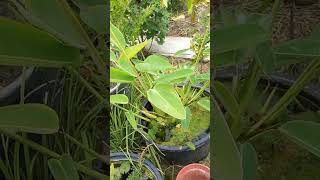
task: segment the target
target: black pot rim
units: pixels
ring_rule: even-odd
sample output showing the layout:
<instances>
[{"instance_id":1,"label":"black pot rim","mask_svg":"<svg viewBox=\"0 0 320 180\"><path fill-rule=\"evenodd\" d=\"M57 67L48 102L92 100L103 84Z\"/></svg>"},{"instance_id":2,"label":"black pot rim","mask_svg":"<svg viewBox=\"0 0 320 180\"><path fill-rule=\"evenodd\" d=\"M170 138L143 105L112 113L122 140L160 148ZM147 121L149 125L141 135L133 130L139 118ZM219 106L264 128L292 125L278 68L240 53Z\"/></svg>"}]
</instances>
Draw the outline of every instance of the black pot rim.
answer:
<instances>
[{"instance_id":1,"label":"black pot rim","mask_svg":"<svg viewBox=\"0 0 320 180\"><path fill-rule=\"evenodd\" d=\"M16 79L5 87L1 89L0 94L0 102L5 100L9 97L12 96L17 90L18 92L21 85L22 79L22 74L20 74ZM25 80L28 81L31 77L31 76L34 72L34 67L29 67L31 68L27 68L25 72Z\"/></svg>"},{"instance_id":2,"label":"black pot rim","mask_svg":"<svg viewBox=\"0 0 320 180\"><path fill-rule=\"evenodd\" d=\"M155 143L154 143L157 147L159 150L167 152L192 151L189 147L185 145L175 146L170 146L162 145ZM195 149L197 149L207 142L210 138L210 126L206 131L201 134L194 140L191 142L195 145ZM199 89L203 86L200 85L195 85L192 87ZM205 92L210 95L210 91L208 87L207 89L206 87ZM144 104L145 107L148 102L147 100ZM147 141L147 143L151 144L152 143L151 141ZM183 85L178 85L181 86ZM210 121L211 117L209 120Z\"/></svg>"},{"instance_id":3,"label":"black pot rim","mask_svg":"<svg viewBox=\"0 0 320 180\"><path fill-rule=\"evenodd\" d=\"M155 176L156 180L161 180L163 179L159 171L151 161L147 159L144 159L143 162L144 166ZM116 152L114 153L110 153L110 162L122 161L126 161L127 159L127 154L126 154L122 152ZM140 158L139 154L134 153L130 153L129 155L135 163L136 162L140 162Z\"/></svg>"}]
</instances>

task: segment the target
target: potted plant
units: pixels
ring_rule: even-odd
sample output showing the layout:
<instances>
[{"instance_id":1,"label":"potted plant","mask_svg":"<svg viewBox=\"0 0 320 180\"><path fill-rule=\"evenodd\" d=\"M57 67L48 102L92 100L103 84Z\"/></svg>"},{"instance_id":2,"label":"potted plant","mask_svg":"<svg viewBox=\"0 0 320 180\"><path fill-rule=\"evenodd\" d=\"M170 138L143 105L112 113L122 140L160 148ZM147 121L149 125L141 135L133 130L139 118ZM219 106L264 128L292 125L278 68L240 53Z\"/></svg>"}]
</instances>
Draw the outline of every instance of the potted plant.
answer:
<instances>
[{"instance_id":1,"label":"potted plant","mask_svg":"<svg viewBox=\"0 0 320 180\"><path fill-rule=\"evenodd\" d=\"M319 141L314 140L319 136L319 124L311 119L304 113L299 113L307 110L311 112L318 109L319 99L309 99L317 93L307 93L309 88L307 85L314 77L320 73L320 62L317 57L319 56L318 51L319 45L316 32L304 39L298 39L275 45L271 45L269 37L269 31L270 24L263 23L262 18L251 16L246 23L242 18L242 23L238 24L236 20L224 17L223 20L224 25L212 33L216 43L214 50L217 66L225 67L231 64L239 65L246 63L244 69L247 73L232 73L231 77L221 76L216 72L217 78L213 86L214 96L214 128L213 134L215 141L211 142L215 152L215 167L217 172L217 178L226 179L257 179L258 173L257 174L258 158L253 143L255 139L268 136L275 131L282 134L305 149L318 156L317 150L319 146ZM275 71L276 65L290 64L296 62L307 62L307 60L312 60L298 79L291 81L284 81L285 77L271 75ZM239 35L241 31L241 37L237 38L232 38ZM277 8L275 3L274 9Z\"/></svg>"},{"instance_id":2,"label":"potted plant","mask_svg":"<svg viewBox=\"0 0 320 180\"><path fill-rule=\"evenodd\" d=\"M106 94L105 89L106 84L101 83L93 88L91 83L78 72L82 63L87 63L86 67L93 67L92 71L102 76L106 75L105 62L100 55L97 47L93 43L83 25L77 17L74 11L66 1L45 1L47 2L32 0L27 3L13 0L9 1L20 18L19 21L4 18L0 18L0 34L1 38L0 47L0 65L21 66L28 70L28 67L55 68L63 68L79 80L83 87L95 96L100 103L104 103L104 99L102 95L98 93L95 88L102 88ZM48 164L50 170L50 174L47 167L40 173L39 177L46 178L53 177L56 179L80 179L76 174L80 172L82 176L89 176L105 180L107 176L93 169L93 167L85 166L68 156L58 151L49 148L48 144L39 144L32 141L28 138L28 133L41 134L43 139L47 140L44 134L54 134L55 138L61 133L65 139L79 146L85 152L87 152L101 161L106 162L106 157L99 155L86 144L78 141L72 137L67 133L59 131L60 126L64 126L64 121L59 122L58 114L52 109L44 104L34 103L25 103L24 101L28 94L25 95L25 83L21 80L20 104L1 107L0 128L0 133L3 134L6 140L10 138L15 140L14 152L17 156L20 151L20 142L23 146L24 160L24 165L19 164L21 157L18 156L13 157L15 163L9 161L9 150L5 140L3 138L1 143L6 152L5 154L6 160L1 157L0 162L1 166L0 170L4 175L5 179L13 179L23 176L33 180L36 176L33 167L36 162L32 163L31 157L36 160L38 153L44 154L43 163ZM91 22L98 8L101 12L105 12L105 4L101 4L96 7L81 6L81 20L85 23L98 34L103 34L106 23L104 17L99 15L98 17L100 21ZM91 61L80 62L81 56ZM26 78L26 71L22 71L22 75ZM80 134L86 140L86 134ZM29 148L36 150L29 152ZM101 80L107 82L105 78ZM14 167L21 166L17 168L11 168Z\"/></svg>"},{"instance_id":3,"label":"potted plant","mask_svg":"<svg viewBox=\"0 0 320 180\"><path fill-rule=\"evenodd\" d=\"M130 153L128 156L127 154L118 152L119 153L111 153L110 156L110 160L111 164L110 171L111 180L129 179L134 180L142 179L149 180L162 180L162 176L158 170L149 160L145 159L140 160L142 159L141 158L138 154Z\"/></svg>"},{"instance_id":4,"label":"potted plant","mask_svg":"<svg viewBox=\"0 0 320 180\"><path fill-rule=\"evenodd\" d=\"M165 158L171 163L173 162L182 164L199 161L208 155L210 114L209 113L209 92L207 89L209 85L209 73L203 74L196 74L196 67L200 59L199 55L192 65L180 66L172 66L167 58L156 55L150 55L143 60L139 60L136 55L147 45L148 41L143 42L133 46L127 46L124 37L117 27L111 24L110 30L111 36L111 42L114 46L113 50L116 55L115 67L111 67L110 82L131 83L141 94L142 100L146 100L145 107L139 107L138 113L123 109L127 113L127 118L133 127L137 130L141 128L137 124L142 125L142 129L148 129L149 142L153 141L161 152L165 154ZM118 107L117 103L129 103L128 98L124 95L118 95L111 96L111 103ZM137 122L136 117L142 120L142 123ZM199 52L202 53L203 47Z\"/></svg>"}]
</instances>

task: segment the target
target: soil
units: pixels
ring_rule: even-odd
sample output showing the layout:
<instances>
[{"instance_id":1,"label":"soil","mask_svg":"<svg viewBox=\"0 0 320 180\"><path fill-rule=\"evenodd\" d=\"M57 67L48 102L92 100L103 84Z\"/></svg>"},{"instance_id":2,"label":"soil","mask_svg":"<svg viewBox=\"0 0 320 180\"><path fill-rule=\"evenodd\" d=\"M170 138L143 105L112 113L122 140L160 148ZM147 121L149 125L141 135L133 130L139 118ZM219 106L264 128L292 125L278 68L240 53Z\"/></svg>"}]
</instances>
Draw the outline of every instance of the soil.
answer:
<instances>
[{"instance_id":1,"label":"soil","mask_svg":"<svg viewBox=\"0 0 320 180\"><path fill-rule=\"evenodd\" d=\"M6 66L0 65L0 90L5 87L9 84L13 82L18 77L19 77L22 72L22 71L21 67L13 66Z\"/></svg>"}]
</instances>

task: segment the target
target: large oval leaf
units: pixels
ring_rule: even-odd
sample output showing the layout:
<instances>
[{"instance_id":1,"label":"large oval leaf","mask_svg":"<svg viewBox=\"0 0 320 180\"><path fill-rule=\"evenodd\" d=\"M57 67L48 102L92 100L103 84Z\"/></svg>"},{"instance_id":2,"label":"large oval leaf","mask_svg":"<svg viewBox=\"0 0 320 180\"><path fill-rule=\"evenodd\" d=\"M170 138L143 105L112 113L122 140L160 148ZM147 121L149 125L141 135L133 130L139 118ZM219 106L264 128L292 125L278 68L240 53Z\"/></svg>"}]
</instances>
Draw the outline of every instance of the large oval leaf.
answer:
<instances>
[{"instance_id":1,"label":"large oval leaf","mask_svg":"<svg viewBox=\"0 0 320 180\"><path fill-rule=\"evenodd\" d=\"M147 91L147 97L149 101L150 102L159 109L164 112L176 118L181 120L186 119L186 114L185 109L176 91L171 85L167 84L156 84L154 88Z\"/></svg>"},{"instance_id":2,"label":"large oval leaf","mask_svg":"<svg viewBox=\"0 0 320 180\"><path fill-rule=\"evenodd\" d=\"M123 94L118 94L114 95L111 95L110 98L110 103L113 104L128 104L128 100L129 101L127 96Z\"/></svg>"},{"instance_id":3,"label":"large oval leaf","mask_svg":"<svg viewBox=\"0 0 320 180\"><path fill-rule=\"evenodd\" d=\"M286 123L280 127L280 132L284 133L286 135L293 141L317 156L320 157L320 123L316 123L311 121L307 121L295 120L296 121L291 121Z\"/></svg>"},{"instance_id":4,"label":"large oval leaf","mask_svg":"<svg viewBox=\"0 0 320 180\"><path fill-rule=\"evenodd\" d=\"M17 131L33 133L42 134L49 134L57 132L59 128L59 119L57 113L52 109L47 106L40 104L23 104L21 105L13 105L2 107L0 109L0 127L3 128L13 129L13 130Z\"/></svg>"},{"instance_id":5,"label":"large oval leaf","mask_svg":"<svg viewBox=\"0 0 320 180\"><path fill-rule=\"evenodd\" d=\"M195 72L191 69L181 69L177 70L169 74L166 74L160 75L158 79L156 79L156 82L159 83L169 83L173 82L177 83L177 81L179 82L183 81L193 74Z\"/></svg>"},{"instance_id":6,"label":"large oval leaf","mask_svg":"<svg viewBox=\"0 0 320 180\"><path fill-rule=\"evenodd\" d=\"M21 66L22 65L28 66L32 65L34 66L53 67L60 67L66 65L75 64L79 62L80 56L80 52L77 48L68 47L63 45L54 38L48 34L37 29L29 25L24 24L20 23L7 19L0 18L0 63L2 64L17 65Z\"/></svg>"},{"instance_id":7,"label":"large oval leaf","mask_svg":"<svg viewBox=\"0 0 320 180\"><path fill-rule=\"evenodd\" d=\"M36 16L42 23L47 25L48 29L44 26L39 28L41 28L53 34L60 39L66 43L73 46L80 48L84 48L84 44L83 39L81 35L73 25L72 19L64 10L61 4L56 0L45 0L47 1L39 0L26 0L25 4L28 11L30 11L32 15Z\"/></svg>"},{"instance_id":8,"label":"large oval leaf","mask_svg":"<svg viewBox=\"0 0 320 180\"><path fill-rule=\"evenodd\" d=\"M214 100L213 113L213 128L214 126L213 133L213 141L212 141L214 152L215 159L215 163L214 168L215 166L217 174L219 179L226 180L242 180L243 172L242 166L241 157L240 153L234 140L224 116L219 108L219 104Z\"/></svg>"},{"instance_id":9,"label":"large oval leaf","mask_svg":"<svg viewBox=\"0 0 320 180\"><path fill-rule=\"evenodd\" d=\"M251 24L240 24L242 25L237 25L229 27L227 27L219 29L213 31L212 34L214 40L213 51L214 54L218 54L237 49L250 47L266 41L269 39L268 35L259 25Z\"/></svg>"},{"instance_id":10,"label":"large oval leaf","mask_svg":"<svg viewBox=\"0 0 320 180\"><path fill-rule=\"evenodd\" d=\"M241 146L242 161L243 171L243 180L257 180L258 178L258 168L257 170L258 164L258 160L256 152L254 148L251 144L247 143L246 143L242 145Z\"/></svg>"},{"instance_id":11,"label":"large oval leaf","mask_svg":"<svg viewBox=\"0 0 320 180\"><path fill-rule=\"evenodd\" d=\"M107 5L94 5L96 6L91 6L86 8L82 8L80 12L80 16L83 21L97 32L100 33L106 33L107 31Z\"/></svg>"},{"instance_id":12,"label":"large oval leaf","mask_svg":"<svg viewBox=\"0 0 320 180\"><path fill-rule=\"evenodd\" d=\"M210 99L208 98L204 98L200 99L197 103L199 106L208 111L210 111Z\"/></svg>"},{"instance_id":13,"label":"large oval leaf","mask_svg":"<svg viewBox=\"0 0 320 180\"><path fill-rule=\"evenodd\" d=\"M48 160L48 165L51 173L55 179L56 180L79 180L79 176L73 161L71 157L68 155L63 155L61 159L62 160L52 159Z\"/></svg>"},{"instance_id":14,"label":"large oval leaf","mask_svg":"<svg viewBox=\"0 0 320 180\"><path fill-rule=\"evenodd\" d=\"M145 72L154 72L163 71L172 68L172 65L170 64L168 59L164 57L156 55L150 55L152 56L148 56L144 62L136 64L136 67L138 71Z\"/></svg>"},{"instance_id":15,"label":"large oval leaf","mask_svg":"<svg viewBox=\"0 0 320 180\"><path fill-rule=\"evenodd\" d=\"M132 82L136 79L135 78L126 72L121 70L122 69L119 69L111 67L110 74L110 82L129 83Z\"/></svg>"}]
</instances>

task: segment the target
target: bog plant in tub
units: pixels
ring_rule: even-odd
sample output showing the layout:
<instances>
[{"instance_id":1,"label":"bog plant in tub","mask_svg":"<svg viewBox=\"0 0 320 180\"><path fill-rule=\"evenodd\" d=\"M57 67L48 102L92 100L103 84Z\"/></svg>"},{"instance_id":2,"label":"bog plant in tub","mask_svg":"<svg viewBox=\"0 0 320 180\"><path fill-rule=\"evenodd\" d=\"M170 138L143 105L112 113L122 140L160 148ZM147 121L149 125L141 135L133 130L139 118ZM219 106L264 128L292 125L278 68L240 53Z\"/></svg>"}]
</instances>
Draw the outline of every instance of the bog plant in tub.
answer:
<instances>
[{"instance_id":1,"label":"bog plant in tub","mask_svg":"<svg viewBox=\"0 0 320 180\"><path fill-rule=\"evenodd\" d=\"M137 121L139 118L143 120L148 128L148 136L158 144L171 145L187 145L191 148L193 148L191 141L209 128L209 119L210 103L206 90L209 86L209 73L201 74L197 73L196 66L199 61L198 57L191 65L173 66L166 57L154 54L144 58L143 53L137 54L146 46L149 41L145 41L133 46L127 46L126 41L119 29L112 24L111 25L110 33L112 46L110 54L113 56L115 67L111 67L110 74L110 82L130 83L141 93L141 97L136 97L148 101L144 107L136 107L137 111L135 112L124 109L126 112L126 116L131 125L137 130L141 130L144 126ZM128 98L123 94L111 95L111 104L116 106L129 102Z\"/></svg>"}]
</instances>

